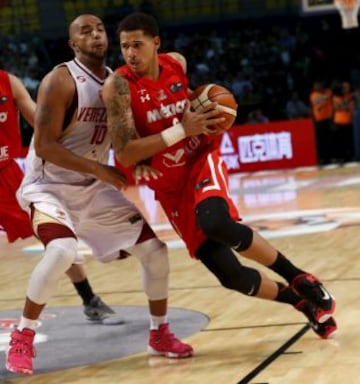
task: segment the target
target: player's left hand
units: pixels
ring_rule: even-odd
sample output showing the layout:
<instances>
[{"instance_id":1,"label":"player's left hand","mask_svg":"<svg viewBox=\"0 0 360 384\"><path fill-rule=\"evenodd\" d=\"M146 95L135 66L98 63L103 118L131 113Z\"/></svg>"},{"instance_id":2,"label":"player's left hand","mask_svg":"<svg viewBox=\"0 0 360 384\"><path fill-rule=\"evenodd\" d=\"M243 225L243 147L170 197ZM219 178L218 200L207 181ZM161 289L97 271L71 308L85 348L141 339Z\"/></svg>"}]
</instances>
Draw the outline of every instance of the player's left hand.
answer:
<instances>
[{"instance_id":1,"label":"player's left hand","mask_svg":"<svg viewBox=\"0 0 360 384\"><path fill-rule=\"evenodd\" d=\"M118 189L120 190L124 190L126 189L128 184L126 176L116 167L104 164L97 163L96 169L94 173L95 176L99 179L112 185Z\"/></svg>"},{"instance_id":2,"label":"player's left hand","mask_svg":"<svg viewBox=\"0 0 360 384\"><path fill-rule=\"evenodd\" d=\"M136 184L140 184L138 183L142 181L141 180L149 181L152 179L157 179L162 176L162 173L156 169L155 169L150 166L142 164L140 164L135 167L133 174Z\"/></svg>"}]
</instances>

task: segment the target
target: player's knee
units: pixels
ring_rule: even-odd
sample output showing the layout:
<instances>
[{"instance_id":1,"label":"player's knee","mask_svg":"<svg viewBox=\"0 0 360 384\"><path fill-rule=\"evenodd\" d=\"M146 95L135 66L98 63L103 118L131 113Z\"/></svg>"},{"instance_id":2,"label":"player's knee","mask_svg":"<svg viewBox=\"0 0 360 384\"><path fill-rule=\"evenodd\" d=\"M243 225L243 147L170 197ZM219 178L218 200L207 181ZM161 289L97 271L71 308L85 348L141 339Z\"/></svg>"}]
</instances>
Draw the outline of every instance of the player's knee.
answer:
<instances>
[{"instance_id":1,"label":"player's knee","mask_svg":"<svg viewBox=\"0 0 360 384\"><path fill-rule=\"evenodd\" d=\"M150 277L155 279L165 277L169 274L169 263L167 246L157 238L154 238L137 244L129 249L128 248L128 252L134 255L141 263L146 269L147 273Z\"/></svg>"},{"instance_id":2,"label":"player's knee","mask_svg":"<svg viewBox=\"0 0 360 384\"><path fill-rule=\"evenodd\" d=\"M251 245L253 240L253 231L249 226L236 222L238 223L235 223L236 228L235 230L238 236L237 239L238 239L238 243L232 247L235 251L240 252L245 251L250 248Z\"/></svg>"},{"instance_id":3,"label":"player's knee","mask_svg":"<svg viewBox=\"0 0 360 384\"><path fill-rule=\"evenodd\" d=\"M62 238L60 239L52 240L46 247L44 255L31 274L27 296L33 301L39 304L45 304L54 292L61 276L68 270L75 259L77 254L77 241L73 238Z\"/></svg>"},{"instance_id":4,"label":"player's knee","mask_svg":"<svg viewBox=\"0 0 360 384\"><path fill-rule=\"evenodd\" d=\"M168 277L170 269L168 255L167 246L157 238L154 238L138 244L127 250L136 257L140 261L142 268L142 277L144 290L150 300L159 300L167 298L168 294Z\"/></svg>"},{"instance_id":5,"label":"player's knee","mask_svg":"<svg viewBox=\"0 0 360 384\"><path fill-rule=\"evenodd\" d=\"M210 198L205 200L198 205L196 210L197 222L201 229L209 239L214 240L231 247L240 252L248 249L251 245L253 238L253 232L251 228L235 221L231 218L226 201L220 198Z\"/></svg>"},{"instance_id":6,"label":"player's knee","mask_svg":"<svg viewBox=\"0 0 360 384\"><path fill-rule=\"evenodd\" d=\"M72 238L59 238L51 241L46 247L42 261L43 268L47 274L52 275L61 275L68 270L75 260L77 255L77 243L76 239Z\"/></svg>"},{"instance_id":7,"label":"player's knee","mask_svg":"<svg viewBox=\"0 0 360 384\"><path fill-rule=\"evenodd\" d=\"M231 273L227 276L220 280L221 284L228 289L234 290L249 296L255 296L258 292L260 287L261 281L261 275L257 270L243 266L241 266L237 273Z\"/></svg>"},{"instance_id":8,"label":"player's knee","mask_svg":"<svg viewBox=\"0 0 360 384\"><path fill-rule=\"evenodd\" d=\"M147 268L149 275L152 279L159 279L166 278L169 274L170 270L168 254L167 246L163 243L159 241L158 247L148 254L147 259Z\"/></svg>"}]
</instances>

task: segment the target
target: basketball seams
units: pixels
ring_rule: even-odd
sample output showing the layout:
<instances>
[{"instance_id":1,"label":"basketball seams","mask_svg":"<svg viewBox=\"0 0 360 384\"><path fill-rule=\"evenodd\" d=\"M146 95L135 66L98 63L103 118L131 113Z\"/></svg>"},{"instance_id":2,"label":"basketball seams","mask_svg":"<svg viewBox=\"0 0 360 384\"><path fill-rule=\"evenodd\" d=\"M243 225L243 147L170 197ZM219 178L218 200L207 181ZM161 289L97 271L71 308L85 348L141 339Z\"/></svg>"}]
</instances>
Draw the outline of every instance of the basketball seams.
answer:
<instances>
[{"instance_id":1,"label":"basketball seams","mask_svg":"<svg viewBox=\"0 0 360 384\"><path fill-rule=\"evenodd\" d=\"M235 120L237 115L237 103L232 92L220 85L216 84L208 84L197 87L189 96L189 98L191 103L191 107L196 111L205 107L214 102L216 102L217 106L216 108L219 112L225 119L224 123L218 124L212 127L216 133L222 132L230 128Z\"/></svg>"},{"instance_id":2,"label":"basketball seams","mask_svg":"<svg viewBox=\"0 0 360 384\"><path fill-rule=\"evenodd\" d=\"M237 111L234 109L233 108L222 105L218 105L216 109L231 115L235 116L237 115Z\"/></svg>"},{"instance_id":3,"label":"basketball seams","mask_svg":"<svg viewBox=\"0 0 360 384\"><path fill-rule=\"evenodd\" d=\"M198 96L191 101L191 106L192 106L194 110L198 110L199 108L204 107L211 103L210 99L206 96L208 95L202 95L202 94Z\"/></svg>"}]
</instances>

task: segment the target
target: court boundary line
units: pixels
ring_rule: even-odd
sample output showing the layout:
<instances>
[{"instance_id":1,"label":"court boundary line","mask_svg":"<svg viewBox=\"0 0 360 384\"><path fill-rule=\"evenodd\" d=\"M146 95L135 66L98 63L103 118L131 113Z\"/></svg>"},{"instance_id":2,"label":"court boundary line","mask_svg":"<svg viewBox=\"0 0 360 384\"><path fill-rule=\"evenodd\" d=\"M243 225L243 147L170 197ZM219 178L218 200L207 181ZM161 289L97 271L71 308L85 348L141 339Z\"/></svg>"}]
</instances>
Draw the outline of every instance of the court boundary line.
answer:
<instances>
[{"instance_id":1,"label":"court boundary line","mask_svg":"<svg viewBox=\"0 0 360 384\"><path fill-rule=\"evenodd\" d=\"M279 357L284 354L285 351L301 338L304 334L310 330L311 326L308 323L293 336L272 354L268 357L239 381L238 380L237 384L249 384L249 381L256 377L260 373Z\"/></svg>"}]
</instances>

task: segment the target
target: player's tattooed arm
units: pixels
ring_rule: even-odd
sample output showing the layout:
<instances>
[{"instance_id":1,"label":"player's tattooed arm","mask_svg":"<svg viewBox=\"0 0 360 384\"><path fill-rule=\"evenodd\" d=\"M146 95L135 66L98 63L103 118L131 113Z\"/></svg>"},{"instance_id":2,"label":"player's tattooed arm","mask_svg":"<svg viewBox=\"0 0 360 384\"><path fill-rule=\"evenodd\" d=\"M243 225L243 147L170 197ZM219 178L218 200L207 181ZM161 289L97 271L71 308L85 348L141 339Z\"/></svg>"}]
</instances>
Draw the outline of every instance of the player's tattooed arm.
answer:
<instances>
[{"instance_id":1,"label":"player's tattooed arm","mask_svg":"<svg viewBox=\"0 0 360 384\"><path fill-rule=\"evenodd\" d=\"M135 124L134 121L131 108L131 102L130 91L128 83L121 75L114 73L107 83L106 87L104 87L103 98L107 111L107 125L114 149L116 153L121 153L129 141L131 139L136 136Z\"/></svg>"}]
</instances>

